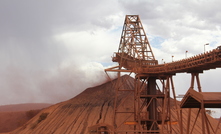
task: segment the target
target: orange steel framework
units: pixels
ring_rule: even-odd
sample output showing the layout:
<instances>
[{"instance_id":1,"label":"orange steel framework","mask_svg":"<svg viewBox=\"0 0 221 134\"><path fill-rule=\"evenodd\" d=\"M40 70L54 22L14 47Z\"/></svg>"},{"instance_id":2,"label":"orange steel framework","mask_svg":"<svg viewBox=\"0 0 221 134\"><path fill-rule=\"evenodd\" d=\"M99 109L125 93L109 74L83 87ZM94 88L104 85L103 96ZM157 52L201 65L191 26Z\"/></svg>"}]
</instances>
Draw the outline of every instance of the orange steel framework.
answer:
<instances>
[{"instance_id":1,"label":"orange steel framework","mask_svg":"<svg viewBox=\"0 0 221 134\"><path fill-rule=\"evenodd\" d=\"M118 52L115 53L111 60L118 63L118 66L105 69L105 72L117 72L120 78L122 73L135 74L135 84L134 90L127 90L122 87L122 82L127 82L119 80L115 87L114 121L114 134L119 134L123 133L128 134L132 134L162 133L178 133L183 134L182 112L182 108L189 108L189 118L191 115L191 105L191 99L187 99L189 94L185 95L181 106L177 105L175 89L173 81L173 76L177 73L191 73L192 78L191 79L190 89L194 89L195 78L198 86L198 93L202 93L199 77L199 73L203 73L204 70L214 69L220 67L221 67L221 46L209 52L207 52L185 59L169 63L159 64L155 58L140 19L138 15L126 15L119 46ZM198 106L202 119L202 134L211 133L216 133L218 128L215 130L211 127L205 113L205 108L210 107L221 107L220 96L216 99L210 100L210 104L205 105L205 100L196 100L200 102ZM171 115L171 103L173 103L176 110L177 120L172 120ZM133 108L132 110L122 109L124 103L131 101L132 100L131 104ZM128 96L124 97L120 104L118 103L121 92L128 92ZM195 124L191 124L189 119L187 127L186 125L187 134L192 133L189 130L192 125L192 131ZM179 128L179 132L174 132L171 125L178 124ZM117 120L121 117L121 121ZM132 93L134 97L131 97ZM172 95L173 99L170 98Z\"/></svg>"}]
</instances>

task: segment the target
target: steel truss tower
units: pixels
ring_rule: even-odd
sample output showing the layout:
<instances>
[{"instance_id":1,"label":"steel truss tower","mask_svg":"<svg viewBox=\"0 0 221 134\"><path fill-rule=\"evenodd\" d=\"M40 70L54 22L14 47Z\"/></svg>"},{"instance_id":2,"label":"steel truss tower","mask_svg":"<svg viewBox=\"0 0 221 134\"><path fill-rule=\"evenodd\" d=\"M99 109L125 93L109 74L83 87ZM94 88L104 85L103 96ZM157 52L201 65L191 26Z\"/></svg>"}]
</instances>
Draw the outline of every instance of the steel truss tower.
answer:
<instances>
[{"instance_id":1,"label":"steel truss tower","mask_svg":"<svg viewBox=\"0 0 221 134\"><path fill-rule=\"evenodd\" d=\"M143 65L157 65L158 61L155 58L140 19L138 15L126 15L125 20L119 46L118 52L114 54L113 61L118 63L120 65L106 70L107 71L114 71L118 72L118 77L120 77L122 72L128 72L130 76L130 74L135 73L134 90L128 90L121 87L122 83L120 79L118 83L115 87L116 93L115 100L114 119L115 133L121 132L130 133L158 133L163 132L168 133L171 129L169 121L170 121L170 85L170 81L173 86L172 78L172 74L164 75L153 75L139 72L139 67ZM131 101L132 110L128 111L121 108L125 105L123 104ZM120 99L121 92L128 92L128 96L123 98L124 99L121 104L117 103ZM122 122L117 121L121 118ZM124 80L125 83L128 80ZM158 129L160 125L161 129ZM161 86L160 88L159 83Z\"/></svg>"},{"instance_id":2,"label":"steel truss tower","mask_svg":"<svg viewBox=\"0 0 221 134\"><path fill-rule=\"evenodd\" d=\"M219 123L215 129L211 124L205 112L205 108L221 108L221 92L212 93L212 92L207 93L202 92L199 77L199 73L203 73L204 70L219 68L221 67L221 46L220 46L213 50L196 56L169 63L162 64L158 64L158 62L155 58L141 22L138 15L126 15L120 40L119 48L112 58L113 62L118 62L117 66L105 69L106 72L118 72L118 80L114 87L115 91L114 112L114 116L113 125L115 134L148 134L156 133L167 134L176 133L183 134L184 130L188 134L192 133L196 124L197 119L201 116L202 122L201 129L203 134L218 134ZM189 91L186 94L179 105L177 103L175 90L173 80L173 76L177 73L190 73L192 77ZM123 86L129 80L129 77L122 79L119 78L126 73L133 75L134 79L133 90ZM191 108L199 108L197 118L193 121L191 121ZM183 123L183 119L182 108L189 108L189 112L187 122ZM195 77L198 88L198 92L193 90ZM176 125L176 130L171 127Z\"/></svg>"}]
</instances>

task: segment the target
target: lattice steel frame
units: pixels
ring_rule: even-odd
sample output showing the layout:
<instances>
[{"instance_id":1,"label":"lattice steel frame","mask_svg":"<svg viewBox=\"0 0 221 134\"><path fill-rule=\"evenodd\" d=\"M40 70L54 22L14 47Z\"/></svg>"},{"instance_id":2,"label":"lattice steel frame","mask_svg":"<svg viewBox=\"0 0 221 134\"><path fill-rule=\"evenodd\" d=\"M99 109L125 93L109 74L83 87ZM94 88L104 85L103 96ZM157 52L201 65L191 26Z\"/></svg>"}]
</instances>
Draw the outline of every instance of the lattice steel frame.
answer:
<instances>
[{"instance_id":1,"label":"lattice steel frame","mask_svg":"<svg viewBox=\"0 0 221 134\"><path fill-rule=\"evenodd\" d=\"M138 15L126 15L125 20L123 27L122 33L120 41L119 48L118 52L124 54L124 56L128 56L132 57L136 59L145 60L155 60L155 58L150 46L150 45L143 27L140 19Z\"/></svg>"},{"instance_id":2,"label":"lattice steel frame","mask_svg":"<svg viewBox=\"0 0 221 134\"><path fill-rule=\"evenodd\" d=\"M125 59L138 61L138 65L140 61L150 61L150 63L157 63L154 56L142 25L140 19L138 15L127 15L125 19L124 25L121 37L120 42L118 53L120 54L120 57L124 57L124 59L118 59L119 66L108 69L106 71L113 71L117 68L116 72L118 72L118 80L119 80L115 86L115 94L114 117L115 134L122 132L131 133L168 133L172 132L171 123L166 123L170 121L171 116L170 113L170 81L172 85L173 85L172 76L171 74L166 75L162 76L137 73L132 70L125 70L124 67L128 65L125 64ZM134 100L133 104L134 110L129 112L120 110L119 109L123 103L127 103L127 95L121 104L116 104L119 100L118 96L123 92L129 92L133 94L134 98L129 98ZM135 81L134 83L135 87L133 91L121 88L122 83L120 79L121 75L121 72L135 73ZM121 114L123 115L127 115L129 116L119 123L118 118ZM134 126L128 130L123 130L125 125ZM160 89L156 82L158 79L162 85L162 88ZM172 86L173 96L175 91L173 86ZM161 124L161 129L157 128ZM161 108L158 107L161 106Z\"/></svg>"},{"instance_id":3,"label":"lattice steel frame","mask_svg":"<svg viewBox=\"0 0 221 134\"><path fill-rule=\"evenodd\" d=\"M126 119L119 125L121 125L128 121L130 125L133 125L133 129L122 131L128 133L172 133L171 123L170 102L170 93L172 93L174 100L177 117L177 121L179 125L180 129L179 133L183 134L182 115L182 110L178 107L176 99L176 95L173 82L172 76L177 73L181 73L186 72L192 74L191 84L191 88L193 88L194 82L194 78L196 78L199 92L202 92L198 74L204 72L202 71L216 68L221 67L221 46L209 52L185 59L179 61L158 65L158 63L155 59L149 43L138 15L127 15L124 24L119 47L118 51L115 55L112 60L119 63L119 65L105 70L105 71L118 72L118 78L120 78L122 72L135 73L135 86L134 90L129 92L134 94L133 102L134 110L130 115L128 119L133 115L134 117L132 122ZM120 92L120 81L115 87L116 94L115 96L114 117L115 133L118 133L119 124L117 124L117 114L120 113L126 114L128 112L122 112L118 110L119 105L117 105L118 100L118 96ZM206 119L205 108L202 106L199 112L202 116L202 133L210 132L208 123ZM156 94L156 80L160 80L162 84L161 94ZM148 112L147 114L152 115L147 117L150 119L144 120L142 116L143 112ZM157 103L159 99L161 99L162 109L158 111ZM189 130L190 126L190 122L191 108L189 111L187 130ZM161 129L159 130L156 126L161 124ZM160 111L161 117L155 114ZM164 123L169 124L167 128ZM127 92L127 90L123 90L123 92ZM204 122L204 121L206 121L206 128ZM142 94L144 92L147 94Z\"/></svg>"}]
</instances>

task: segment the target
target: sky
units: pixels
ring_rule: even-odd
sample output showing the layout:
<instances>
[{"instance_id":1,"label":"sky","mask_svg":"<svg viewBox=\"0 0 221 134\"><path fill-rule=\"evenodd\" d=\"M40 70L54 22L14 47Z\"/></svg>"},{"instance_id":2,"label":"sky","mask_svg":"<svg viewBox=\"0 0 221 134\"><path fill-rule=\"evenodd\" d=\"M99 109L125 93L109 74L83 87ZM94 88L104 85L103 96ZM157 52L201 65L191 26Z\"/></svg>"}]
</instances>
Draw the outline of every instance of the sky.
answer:
<instances>
[{"instance_id":1,"label":"sky","mask_svg":"<svg viewBox=\"0 0 221 134\"><path fill-rule=\"evenodd\" d=\"M56 103L67 100L75 96L87 88L106 82L107 78L104 69L117 64L112 62L111 57L118 49L122 28L124 21L125 15L139 15L152 48L154 54L159 63L167 62L171 62L173 56L174 61L193 56L204 52L204 44L208 43L210 44L205 46L206 51L214 49L221 44L221 11L220 9L221 1L217 0L186 0L184 1L172 0L75 0L6 0L0 0L0 59L1 63L0 70L0 105L23 103ZM200 78L203 91L220 91L219 80L221 69L213 69L200 74ZM174 83L177 94L185 94L190 85L191 75L185 73L174 76Z\"/></svg>"}]
</instances>

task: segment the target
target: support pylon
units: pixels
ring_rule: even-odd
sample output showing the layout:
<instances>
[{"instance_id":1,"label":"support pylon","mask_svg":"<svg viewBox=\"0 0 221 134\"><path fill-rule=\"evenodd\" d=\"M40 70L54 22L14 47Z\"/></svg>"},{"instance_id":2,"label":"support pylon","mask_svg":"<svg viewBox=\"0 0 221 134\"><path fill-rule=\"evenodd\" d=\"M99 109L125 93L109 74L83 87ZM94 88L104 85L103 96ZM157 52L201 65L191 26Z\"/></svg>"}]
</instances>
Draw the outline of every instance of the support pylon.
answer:
<instances>
[{"instance_id":1,"label":"support pylon","mask_svg":"<svg viewBox=\"0 0 221 134\"><path fill-rule=\"evenodd\" d=\"M197 120L201 120L202 123L201 124L202 131L200 132L203 134L216 134L216 133L215 129L211 125L209 120L207 116L204 104L204 102L203 98L197 100L200 105L200 106L194 108L198 108L198 110L197 115L193 121L193 118L191 122L191 119L192 107L189 107L188 118L187 122L187 126L186 131L187 129L187 134L192 134L194 130ZM199 76L199 73L191 73L191 82L189 91L191 92L191 90L195 92L190 95L200 95L200 93L203 93L201 87ZM194 90L195 81L196 79L197 91L196 89ZM189 93L188 91L187 94Z\"/></svg>"},{"instance_id":2,"label":"support pylon","mask_svg":"<svg viewBox=\"0 0 221 134\"><path fill-rule=\"evenodd\" d=\"M145 65L157 65L158 63L155 59L153 53L139 17L138 15L127 15L125 19L124 25L120 41L118 52L114 58L113 56L113 61L118 62L119 66L109 69L109 71L114 71L118 72L118 77L119 81L115 87L115 94L114 119L115 133L122 132L122 130L129 130L124 132L129 134L129 132L134 133L168 133L172 132L171 124L170 120L171 116L170 109L170 85L171 85L174 97L175 92L173 84L172 75L174 74L162 75L152 75L140 73L139 69L142 65L141 62L145 60ZM135 77L134 90L127 90L122 87L122 82L120 79L122 72L134 73ZM127 110L120 108L124 106L124 102L128 103L132 100L133 101L131 104L133 110ZM120 100L120 96L122 91L127 93L130 97L125 96L121 101L121 103L116 103ZM123 120L124 121L119 122L119 115ZM158 84L163 85L160 89ZM131 62L130 64L130 60L135 62Z\"/></svg>"},{"instance_id":3,"label":"support pylon","mask_svg":"<svg viewBox=\"0 0 221 134\"><path fill-rule=\"evenodd\" d=\"M192 132L190 129L190 121L191 109L189 111L189 116L187 130L183 130L182 117L182 110L177 106L176 97L172 76L178 73L182 73L184 72L191 73L191 80L190 89L194 89L195 78L198 88L198 92L202 92L198 74L201 73L205 70L221 67L221 47L218 47L211 52L198 55L191 58L164 64L158 64L158 62L155 58L143 28L142 24L138 15L127 15L124 24L119 46L118 52L114 53L112 60L114 62L118 62L119 65L105 70L106 71L117 72L119 73L124 72L133 73L135 78L134 89L129 91L126 89L121 89L120 82L117 84L116 89L114 122L116 133L123 130L129 134L129 132L134 133L165 133L164 130L168 133L180 133L187 132L188 134ZM129 102L133 108L129 110L124 111L119 107L125 105L117 103L120 98L121 92L130 92L133 97L123 97L122 102ZM183 99L182 103L180 104L181 108L191 108L190 100ZM203 122L209 119L203 115L206 115L204 105L201 105L199 114L201 113ZM209 133L211 132L208 128L212 125L202 123L202 133ZM221 102L217 99L210 99L209 107L213 106L218 107L217 105ZM163 88L160 90L161 94L158 94L157 82L158 80L162 81ZM119 116L125 119L124 122L117 122L117 116L121 113L126 116ZM175 125L179 124L179 130L172 130L171 124ZM174 101L173 107L171 107L171 95ZM124 125L128 125L130 126L120 129ZM159 102L161 102L161 108L159 108ZM171 112L171 108L174 110L177 112ZM174 113L176 113L177 117L174 117ZM122 77L118 74L118 78ZM216 97L220 97L219 93ZM197 104L198 100L194 100ZM202 94L198 95L202 97ZM125 128L129 130L127 132Z\"/></svg>"}]
</instances>

